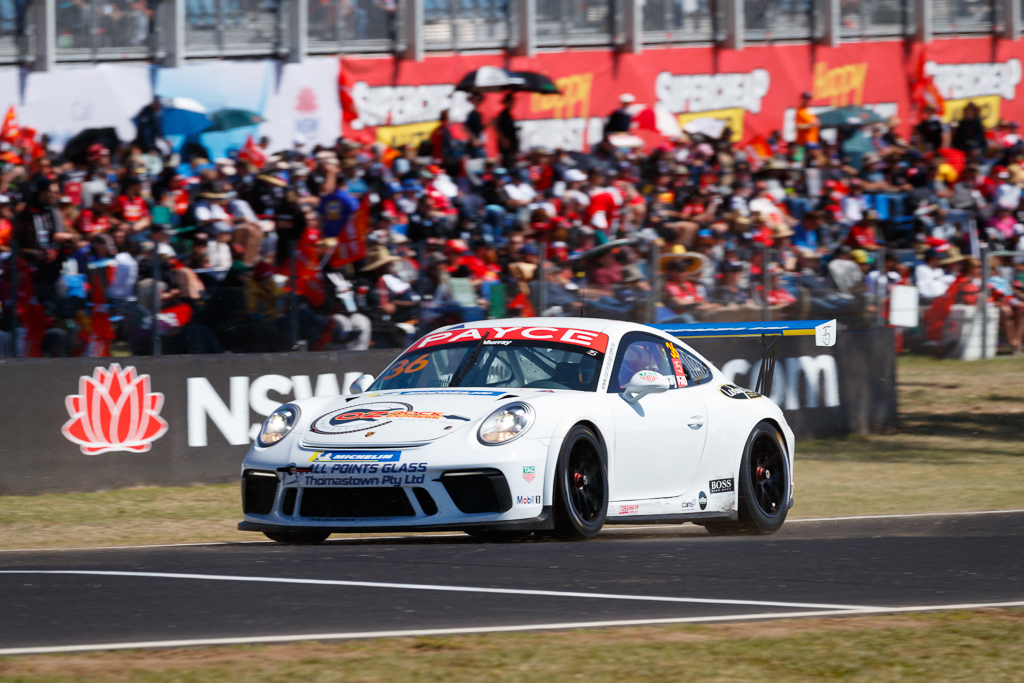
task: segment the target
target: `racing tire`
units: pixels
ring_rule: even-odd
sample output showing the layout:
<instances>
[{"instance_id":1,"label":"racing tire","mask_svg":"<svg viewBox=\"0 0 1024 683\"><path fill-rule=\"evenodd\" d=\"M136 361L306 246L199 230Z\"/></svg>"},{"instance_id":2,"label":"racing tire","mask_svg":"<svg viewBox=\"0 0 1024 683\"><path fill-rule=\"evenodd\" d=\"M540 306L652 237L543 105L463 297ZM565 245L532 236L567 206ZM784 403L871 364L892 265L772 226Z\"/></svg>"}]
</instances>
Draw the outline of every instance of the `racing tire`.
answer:
<instances>
[{"instance_id":1,"label":"racing tire","mask_svg":"<svg viewBox=\"0 0 1024 683\"><path fill-rule=\"evenodd\" d=\"M609 495L608 480L603 448L599 439L591 429L582 425L577 425L571 429L564 439L555 472L554 493L555 537L570 540L577 540L595 537L601 530L606 520Z\"/></svg>"},{"instance_id":2,"label":"racing tire","mask_svg":"<svg viewBox=\"0 0 1024 683\"><path fill-rule=\"evenodd\" d=\"M791 476L789 461L781 433L773 424L767 421L761 421L753 429L745 444L738 482L738 519L734 522L710 522L703 525L711 535L772 535L781 528L788 514Z\"/></svg>"},{"instance_id":3,"label":"racing tire","mask_svg":"<svg viewBox=\"0 0 1024 683\"><path fill-rule=\"evenodd\" d=\"M293 545L314 545L319 544L326 540L331 534L327 532L263 532L267 538L278 543Z\"/></svg>"}]
</instances>

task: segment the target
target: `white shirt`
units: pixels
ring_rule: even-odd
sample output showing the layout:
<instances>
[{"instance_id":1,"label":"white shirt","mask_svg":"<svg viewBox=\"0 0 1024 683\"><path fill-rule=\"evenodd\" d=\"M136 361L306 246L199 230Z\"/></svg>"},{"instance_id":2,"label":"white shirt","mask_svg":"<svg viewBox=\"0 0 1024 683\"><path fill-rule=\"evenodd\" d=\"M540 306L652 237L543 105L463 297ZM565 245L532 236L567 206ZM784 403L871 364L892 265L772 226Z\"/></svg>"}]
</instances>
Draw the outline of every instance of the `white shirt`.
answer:
<instances>
[{"instance_id":1,"label":"white shirt","mask_svg":"<svg viewBox=\"0 0 1024 683\"><path fill-rule=\"evenodd\" d=\"M920 264L916 266L914 274L915 283L921 296L930 299L940 296L945 293L955 277L946 273L941 267L932 268L926 264Z\"/></svg>"},{"instance_id":2,"label":"white shirt","mask_svg":"<svg viewBox=\"0 0 1024 683\"><path fill-rule=\"evenodd\" d=\"M218 269L229 269L232 264L232 255L230 245L227 243L210 240L207 247L207 259L209 268Z\"/></svg>"},{"instance_id":3,"label":"white shirt","mask_svg":"<svg viewBox=\"0 0 1024 683\"><path fill-rule=\"evenodd\" d=\"M1017 186L1007 183L1002 183L997 189L995 196L995 204L1001 208L1012 210L1016 210L1021 201L1021 191Z\"/></svg>"},{"instance_id":4,"label":"white shirt","mask_svg":"<svg viewBox=\"0 0 1024 683\"><path fill-rule=\"evenodd\" d=\"M837 287L841 292L848 293L855 287L863 282L864 278L863 272L858 264L851 260L835 258L828 264L828 270Z\"/></svg>"},{"instance_id":5,"label":"white shirt","mask_svg":"<svg viewBox=\"0 0 1024 683\"><path fill-rule=\"evenodd\" d=\"M257 223L259 219L247 201L235 198L229 201L229 210L232 216L243 219L244 221L252 223ZM198 205L197 212L198 214Z\"/></svg>"},{"instance_id":6,"label":"white shirt","mask_svg":"<svg viewBox=\"0 0 1024 683\"><path fill-rule=\"evenodd\" d=\"M119 299L125 299L135 296L135 290L138 279L138 265L135 259L128 252L120 252L113 259L116 267L114 279L108 288L107 293L110 298Z\"/></svg>"},{"instance_id":7,"label":"white shirt","mask_svg":"<svg viewBox=\"0 0 1024 683\"><path fill-rule=\"evenodd\" d=\"M841 201L842 218L843 222L854 223L861 221L864 216L864 211L866 207L866 201L863 195L857 196L849 195L844 197Z\"/></svg>"},{"instance_id":8,"label":"white shirt","mask_svg":"<svg viewBox=\"0 0 1024 683\"><path fill-rule=\"evenodd\" d=\"M503 187L509 198L515 201L530 202L538 195L532 186L525 182L519 183L514 183L510 182Z\"/></svg>"},{"instance_id":9,"label":"white shirt","mask_svg":"<svg viewBox=\"0 0 1024 683\"><path fill-rule=\"evenodd\" d=\"M230 222L230 216L220 204L202 201L196 205L195 212L196 220L201 223L214 222L221 221Z\"/></svg>"}]
</instances>

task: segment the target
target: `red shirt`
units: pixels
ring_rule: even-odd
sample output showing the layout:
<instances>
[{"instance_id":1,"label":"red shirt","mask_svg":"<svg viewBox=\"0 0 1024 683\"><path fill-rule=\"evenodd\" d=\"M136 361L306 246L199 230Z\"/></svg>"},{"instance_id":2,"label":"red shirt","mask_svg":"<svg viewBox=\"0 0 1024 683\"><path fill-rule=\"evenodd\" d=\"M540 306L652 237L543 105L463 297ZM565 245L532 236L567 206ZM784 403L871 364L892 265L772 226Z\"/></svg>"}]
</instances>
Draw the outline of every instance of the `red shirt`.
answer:
<instances>
[{"instance_id":1,"label":"red shirt","mask_svg":"<svg viewBox=\"0 0 1024 683\"><path fill-rule=\"evenodd\" d=\"M132 198L123 195L118 197L117 204L118 212L125 220L133 223L143 219L149 215L148 205L145 200L140 196Z\"/></svg>"},{"instance_id":2,"label":"red shirt","mask_svg":"<svg viewBox=\"0 0 1024 683\"><path fill-rule=\"evenodd\" d=\"M105 215L98 217L94 215L91 209L85 209L80 213L77 229L84 234L89 234L95 232L107 231L110 227L109 217Z\"/></svg>"},{"instance_id":3,"label":"red shirt","mask_svg":"<svg viewBox=\"0 0 1024 683\"><path fill-rule=\"evenodd\" d=\"M873 227L857 225L854 225L849 232L845 241L846 244L853 248L861 248L867 246L877 246L877 243Z\"/></svg>"},{"instance_id":4,"label":"red shirt","mask_svg":"<svg viewBox=\"0 0 1024 683\"><path fill-rule=\"evenodd\" d=\"M0 219L0 246L10 246L11 241L12 223L6 219Z\"/></svg>"}]
</instances>

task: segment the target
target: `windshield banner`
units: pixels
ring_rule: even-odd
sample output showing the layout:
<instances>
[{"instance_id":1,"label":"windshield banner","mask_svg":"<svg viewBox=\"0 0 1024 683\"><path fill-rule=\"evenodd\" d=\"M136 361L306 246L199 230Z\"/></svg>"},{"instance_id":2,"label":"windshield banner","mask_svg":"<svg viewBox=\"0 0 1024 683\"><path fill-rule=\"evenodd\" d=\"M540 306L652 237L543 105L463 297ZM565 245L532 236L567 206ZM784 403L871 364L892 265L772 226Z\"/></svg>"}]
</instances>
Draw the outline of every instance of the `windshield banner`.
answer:
<instances>
[{"instance_id":1,"label":"windshield banner","mask_svg":"<svg viewBox=\"0 0 1024 683\"><path fill-rule=\"evenodd\" d=\"M504 327L480 327L450 330L426 335L411 346L408 351L413 351L442 344L486 340L493 343L516 341L550 341L580 346L602 353L607 349L608 341L607 335L597 332L572 328L519 326L508 326Z\"/></svg>"}]
</instances>

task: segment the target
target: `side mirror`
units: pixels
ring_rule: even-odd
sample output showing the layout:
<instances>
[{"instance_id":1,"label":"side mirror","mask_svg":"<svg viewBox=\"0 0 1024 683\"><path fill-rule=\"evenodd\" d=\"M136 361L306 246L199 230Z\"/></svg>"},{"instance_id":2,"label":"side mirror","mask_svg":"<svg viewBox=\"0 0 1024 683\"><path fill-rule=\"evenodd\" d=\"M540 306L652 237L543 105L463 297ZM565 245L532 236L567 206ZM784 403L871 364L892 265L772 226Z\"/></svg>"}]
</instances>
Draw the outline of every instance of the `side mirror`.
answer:
<instances>
[{"instance_id":1,"label":"side mirror","mask_svg":"<svg viewBox=\"0 0 1024 683\"><path fill-rule=\"evenodd\" d=\"M359 394L365 392L371 385L374 381L375 378L369 374L361 374L350 386L350 394Z\"/></svg>"},{"instance_id":2,"label":"side mirror","mask_svg":"<svg viewBox=\"0 0 1024 683\"><path fill-rule=\"evenodd\" d=\"M669 383L667 378L656 371L647 370L643 370L634 374L626 386L623 392L623 397L628 403L635 404L645 395L653 393L661 393L669 390Z\"/></svg>"}]
</instances>

